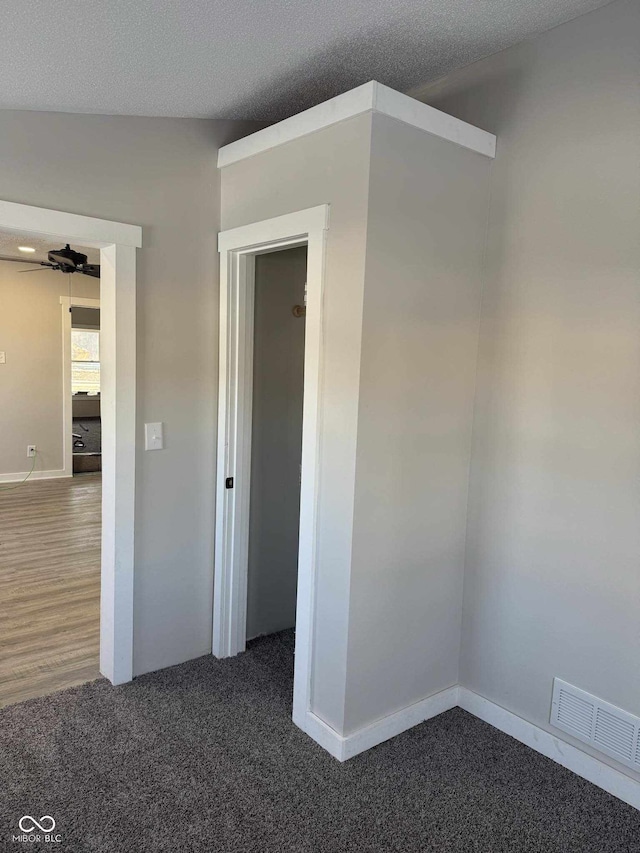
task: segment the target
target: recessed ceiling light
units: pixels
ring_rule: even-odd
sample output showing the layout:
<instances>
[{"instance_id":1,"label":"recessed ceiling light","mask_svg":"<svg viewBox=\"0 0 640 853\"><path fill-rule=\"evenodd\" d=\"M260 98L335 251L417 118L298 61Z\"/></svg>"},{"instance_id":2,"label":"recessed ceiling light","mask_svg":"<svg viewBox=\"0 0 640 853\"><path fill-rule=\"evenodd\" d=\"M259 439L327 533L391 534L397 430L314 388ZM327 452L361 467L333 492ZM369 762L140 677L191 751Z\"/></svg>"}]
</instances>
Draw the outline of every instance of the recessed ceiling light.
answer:
<instances>
[{"instance_id":1,"label":"recessed ceiling light","mask_svg":"<svg viewBox=\"0 0 640 853\"><path fill-rule=\"evenodd\" d=\"M19 245L18 250L25 253L33 253L36 251L35 248L27 246L20 246Z\"/></svg>"}]
</instances>

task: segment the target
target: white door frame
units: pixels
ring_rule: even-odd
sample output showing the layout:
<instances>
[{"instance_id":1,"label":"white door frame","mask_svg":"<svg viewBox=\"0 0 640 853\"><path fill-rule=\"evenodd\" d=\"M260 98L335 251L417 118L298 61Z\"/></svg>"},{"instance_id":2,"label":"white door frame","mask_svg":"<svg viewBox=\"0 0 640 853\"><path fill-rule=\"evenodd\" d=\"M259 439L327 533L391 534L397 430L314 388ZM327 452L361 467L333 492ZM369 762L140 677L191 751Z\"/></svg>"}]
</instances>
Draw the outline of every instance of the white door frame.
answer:
<instances>
[{"instance_id":1,"label":"white door frame","mask_svg":"<svg viewBox=\"0 0 640 853\"><path fill-rule=\"evenodd\" d=\"M325 245L329 215L329 205L315 207L219 233L220 271L220 364L217 469L213 634L212 650L216 657L229 657L245 650L248 560L253 373L254 261L255 255L307 244L307 302L305 334L301 486L293 718L296 723L303 724L310 706L310 689L316 557L316 528L321 400L322 316ZM233 476L233 488L226 488L226 479Z\"/></svg>"},{"instance_id":2,"label":"white door frame","mask_svg":"<svg viewBox=\"0 0 640 853\"><path fill-rule=\"evenodd\" d=\"M0 229L19 232L23 236L36 236L100 249L101 357L101 414L103 429L101 600L100 617L100 672L114 684L130 681L133 676L133 606L136 397L136 249L142 246L142 229L138 226L104 220L0 200Z\"/></svg>"},{"instance_id":3,"label":"white door frame","mask_svg":"<svg viewBox=\"0 0 640 853\"><path fill-rule=\"evenodd\" d=\"M73 296L60 296L60 301L62 312L62 339L63 397L63 477L73 477L73 443L72 439L73 425L73 407L71 374L72 370L71 353L71 334L72 326L71 307L83 307L95 309L100 309L100 300Z\"/></svg>"}]
</instances>

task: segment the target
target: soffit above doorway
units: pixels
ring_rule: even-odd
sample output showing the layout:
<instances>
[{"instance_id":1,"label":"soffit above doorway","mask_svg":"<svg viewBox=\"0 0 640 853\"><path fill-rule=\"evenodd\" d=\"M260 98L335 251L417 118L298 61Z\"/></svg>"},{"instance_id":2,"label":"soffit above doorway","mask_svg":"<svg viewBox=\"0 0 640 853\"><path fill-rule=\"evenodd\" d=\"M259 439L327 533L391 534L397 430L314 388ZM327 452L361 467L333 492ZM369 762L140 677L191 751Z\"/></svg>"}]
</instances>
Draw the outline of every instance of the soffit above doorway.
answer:
<instances>
[{"instance_id":1,"label":"soffit above doorway","mask_svg":"<svg viewBox=\"0 0 640 853\"><path fill-rule=\"evenodd\" d=\"M375 81L371 81L352 90L221 148L218 154L218 167L221 168L358 115L369 112L381 113L491 158L495 157L496 137L492 134L475 127Z\"/></svg>"}]
</instances>

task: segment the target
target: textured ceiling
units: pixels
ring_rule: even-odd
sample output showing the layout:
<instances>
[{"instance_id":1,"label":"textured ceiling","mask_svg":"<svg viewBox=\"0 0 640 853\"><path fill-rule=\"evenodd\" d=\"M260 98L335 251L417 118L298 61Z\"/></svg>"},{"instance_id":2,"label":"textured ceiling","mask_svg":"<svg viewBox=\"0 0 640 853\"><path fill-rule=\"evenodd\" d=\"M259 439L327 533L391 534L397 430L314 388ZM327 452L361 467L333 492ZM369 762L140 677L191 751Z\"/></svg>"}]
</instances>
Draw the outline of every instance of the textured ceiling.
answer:
<instances>
[{"instance_id":1,"label":"textured ceiling","mask_svg":"<svg viewBox=\"0 0 640 853\"><path fill-rule=\"evenodd\" d=\"M42 260L47 261L47 255L50 250L62 248L64 244L59 241L52 242L45 239L21 236L15 232L0 231L0 255L10 257L23 258L26 266L32 265ZM100 264L100 249L85 248L73 243L71 248L87 255L89 263ZM28 246L37 250L33 253L23 253L18 250L18 246Z\"/></svg>"},{"instance_id":2,"label":"textured ceiling","mask_svg":"<svg viewBox=\"0 0 640 853\"><path fill-rule=\"evenodd\" d=\"M372 79L405 92L576 16L607 4L608 0L107 0L3 0L0 29L0 108L6 108L160 116L233 118L275 121Z\"/></svg>"}]
</instances>

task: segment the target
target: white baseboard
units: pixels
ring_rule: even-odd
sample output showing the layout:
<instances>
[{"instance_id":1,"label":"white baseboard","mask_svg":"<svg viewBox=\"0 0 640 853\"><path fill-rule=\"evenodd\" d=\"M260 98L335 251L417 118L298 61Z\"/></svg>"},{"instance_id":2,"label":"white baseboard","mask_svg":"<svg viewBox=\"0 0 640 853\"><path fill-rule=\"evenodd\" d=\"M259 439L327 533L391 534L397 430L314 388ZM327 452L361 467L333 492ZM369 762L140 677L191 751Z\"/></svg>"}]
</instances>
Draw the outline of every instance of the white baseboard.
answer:
<instances>
[{"instance_id":1,"label":"white baseboard","mask_svg":"<svg viewBox=\"0 0 640 853\"><path fill-rule=\"evenodd\" d=\"M387 740L432 717L458 706L477 717L635 808L640 810L640 782L583 751L551 733L533 724L466 688L456 685L409 706L345 737L341 735L309 710L298 719L294 714L294 722L314 740L338 760L342 762Z\"/></svg>"},{"instance_id":2,"label":"white baseboard","mask_svg":"<svg viewBox=\"0 0 640 853\"><path fill-rule=\"evenodd\" d=\"M468 712L563 766L590 782L637 809L640 809L640 783L627 775L610 766L545 730L529 722L496 704L463 687L459 687L459 706Z\"/></svg>"},{"instance_id":3,"label":"white baseboard","mask_svg":"<svg viewBox=\"0 0 640 853\"><path fill-rule=\"evenodd\" d=\"M339 761L344 761L344 744L345 738L340 735L332 728L311 711L306 711L299 717L294 713L293 718L293 722L312 739Z\"/></svg>"},{"instance_id":4,"label":"white baseboard","mask_svg":"<svg viewBox=\"0 0 640 853\"><path fill-rule=\"evenodd\" d=\"M402 709L344 738L344 751L343 760L350 758L399 734L458 705L458 689L457 685L441 691Z\"/></svg>"},{"instance_id":5,"label":"white baseboard","mask_svg":"<svg viewBox=\"0 0 640 853\"><path fill-rule=\"evenodd\" d=\"M311 712L307 712L303 721L299 721L294 718L294 722L339 761L345 761L425 721L457 706L458 702L458 686L453 686L406 707L382 719L347 736L342 736Z\"/></svg>"},{"instance_id":6,"label":"white baseboard","mask_svg":"<svg viewBox=\"0 0 640 853\"><path fill-rule=\"evenodd\" d=\"M33 471L29 476L29 472L0 474L0 483L20 483L26 479L28 482L37 480L63 478L73 476L63 469L57 470Z\"/></svg>"}]
</instances>

